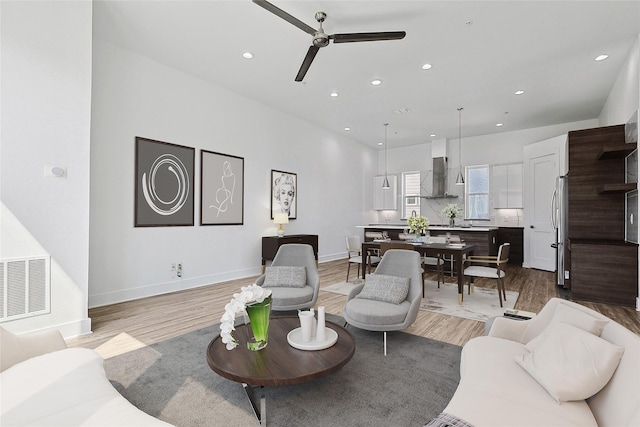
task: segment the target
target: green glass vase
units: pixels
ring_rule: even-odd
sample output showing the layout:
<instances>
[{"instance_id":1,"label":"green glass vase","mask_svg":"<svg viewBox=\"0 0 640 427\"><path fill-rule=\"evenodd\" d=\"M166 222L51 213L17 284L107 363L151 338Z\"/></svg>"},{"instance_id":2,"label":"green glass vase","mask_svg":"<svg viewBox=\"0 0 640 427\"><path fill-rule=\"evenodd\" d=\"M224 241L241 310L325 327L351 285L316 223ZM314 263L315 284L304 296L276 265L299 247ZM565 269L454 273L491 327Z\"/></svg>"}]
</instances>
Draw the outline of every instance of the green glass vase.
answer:
<instances>
[{"instance_id":1,"label":"green glass vase","mask_svg":"<svg viewBox=\"0 0 640 427\"><path fill-rule=\"evenodd\" d=\"M247 347L249 350L256 351L260 350L266 347L268 343L268 338L269 322L271 310L272 297L271 296L259 303L254 303L246 306L247 315L250 323L247 328L249 335L247 342Z\"/></svg>"}]
</instances>

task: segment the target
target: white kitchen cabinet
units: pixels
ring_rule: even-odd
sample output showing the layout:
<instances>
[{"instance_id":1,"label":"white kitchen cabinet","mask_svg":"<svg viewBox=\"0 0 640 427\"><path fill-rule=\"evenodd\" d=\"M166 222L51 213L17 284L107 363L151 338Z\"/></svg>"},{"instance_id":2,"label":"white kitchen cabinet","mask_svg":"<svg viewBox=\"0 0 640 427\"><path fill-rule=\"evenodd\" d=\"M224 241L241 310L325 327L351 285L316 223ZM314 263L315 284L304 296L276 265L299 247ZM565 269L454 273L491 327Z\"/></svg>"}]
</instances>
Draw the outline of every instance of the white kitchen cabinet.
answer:
<instances>
[{"instance_id":1,"label":"white kitchen cabinet","mask_svg":"<svg viewBox=\"0 0 640 427\"><path fill-rule=\"evenodd\" d=\"M498 165L492 166L492 186L493 208L523 208L523 164L519 163L514 164Z\"/></svg>"},{"instance_id":2,"label":"white kitchen cabinet","mask_svg":"<svg viewBox=\"0 0 640 427\"><path fill-rule=\"evenodd\" d=\"M373 210L397 210L397 175L388 175L390 187L389 189L382 189L384 176L377 176L373 178Z\"/></svg>"}]
</instances>

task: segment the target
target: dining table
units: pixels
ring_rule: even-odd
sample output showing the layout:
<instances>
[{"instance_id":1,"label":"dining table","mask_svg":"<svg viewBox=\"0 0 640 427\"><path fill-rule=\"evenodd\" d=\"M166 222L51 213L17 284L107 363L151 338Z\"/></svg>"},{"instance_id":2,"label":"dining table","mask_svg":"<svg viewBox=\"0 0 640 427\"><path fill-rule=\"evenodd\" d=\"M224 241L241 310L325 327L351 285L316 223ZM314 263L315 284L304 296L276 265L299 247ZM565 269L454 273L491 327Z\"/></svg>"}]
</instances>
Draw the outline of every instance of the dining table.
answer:
<instances>
[{"instance_id":1,"label":"dining table","mask_svg":"<svg viewBox=\"0 0 640 427\"><path fill-rule=\"evenodd\" d=\"M464 257L473 255L474 245L462 243L442 243L420 242L392 241L398 243L408 243L413 246L413 250L417 251L423 256L436 256L448 255L453 257L454 261L458 287L458 303L462 305L463 299L463 295L464 277L463 273L464 269ZM366 256L367 262L370 271L371 263L371 256L376 254L379 250L381 241L376 240L372 241L366 241L362 243L362 254ZM363 268L362 274L362 278L365 279L365 268Z\"/></svg>"}]
</instances>

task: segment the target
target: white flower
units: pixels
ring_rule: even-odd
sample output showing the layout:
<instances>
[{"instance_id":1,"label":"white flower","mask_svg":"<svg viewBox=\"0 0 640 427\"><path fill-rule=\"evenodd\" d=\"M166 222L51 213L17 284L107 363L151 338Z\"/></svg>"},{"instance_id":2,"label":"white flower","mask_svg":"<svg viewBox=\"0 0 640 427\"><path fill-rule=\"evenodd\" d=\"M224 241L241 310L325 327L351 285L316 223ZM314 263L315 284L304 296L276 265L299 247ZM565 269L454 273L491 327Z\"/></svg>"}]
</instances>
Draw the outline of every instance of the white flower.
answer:
<instances>
[{"instance_id":1,"label":"white flower","mask_svg":"<svg viewBox=\"0 0 640 427\"><path fill-rule=\"evenodd\" d=\"M455 218L462 215L462 209L456 204L449 204L443 208L442 212L443 216L444 216L451 219L451 218Z\"/></svg>"},{"instance_id":2,"label":"white flower","mask_svg":"<svg viewBox=\"0 0 640 427\"><path fill-rule=\"evenodd\" d=\"M238 341L234 338L232 333L235 329L235 321L236 315L245 311L248 304L264 302L263 301L271 295L272 291L269 289L261 287L254 283L250 286L242 287L240 293L235 293L229 303L225 305L225 311L221 318L220 329L220 334L222 341L226 346L227 350L232 350L238 345Z\"/></svg>"},{"instance_id":3,"label":"white flower","mask_svg":"<svg viewBox=\"0 0 640 427\"><path fill-rule=\"evenodd\" d=\"M410 230L410 232L417 233L426 233L429 226L429 221L427 217L421 216L412 216L406 219Z\"/></svg>"}]
</instances>

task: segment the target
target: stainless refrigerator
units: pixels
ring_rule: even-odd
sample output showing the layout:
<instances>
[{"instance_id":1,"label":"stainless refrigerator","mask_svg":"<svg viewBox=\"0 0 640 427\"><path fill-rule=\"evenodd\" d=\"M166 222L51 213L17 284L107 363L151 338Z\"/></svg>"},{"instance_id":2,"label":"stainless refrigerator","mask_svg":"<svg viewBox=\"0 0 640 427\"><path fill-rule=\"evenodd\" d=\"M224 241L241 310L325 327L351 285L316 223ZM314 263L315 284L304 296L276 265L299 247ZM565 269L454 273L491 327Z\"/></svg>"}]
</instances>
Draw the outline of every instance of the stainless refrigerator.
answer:
<instances>
[{"instance_id":1,"label":"stainless refrigerator","mask_svg":"<svg viewBox=\"0 0 640 427\"><path fill-rule=\"evenodd\" d=\"M565 288L569 288L569 266L565 264L565 252L567 244L568 234L568 220L567 216L568 210L568 175L559 176L556 180L556 187L552 197L551 210L551 220L556 236L556 242L550 246L556 248L556 255L557 263L556 267L557 285Z\"/></svg>"}]
</instances>

